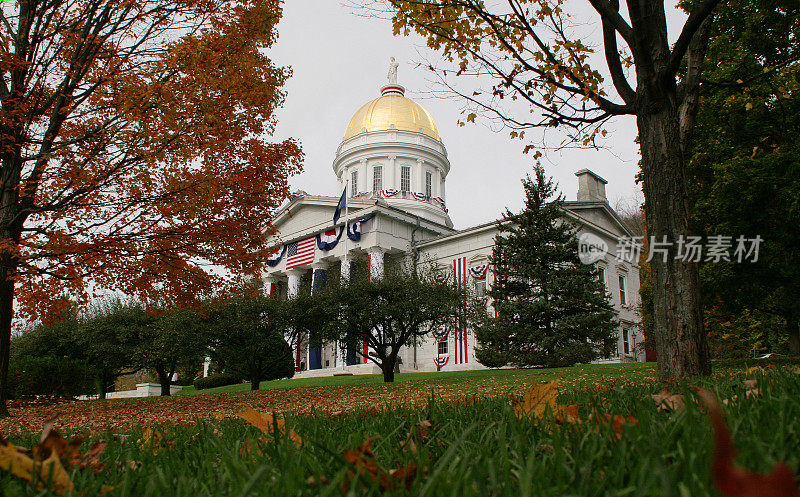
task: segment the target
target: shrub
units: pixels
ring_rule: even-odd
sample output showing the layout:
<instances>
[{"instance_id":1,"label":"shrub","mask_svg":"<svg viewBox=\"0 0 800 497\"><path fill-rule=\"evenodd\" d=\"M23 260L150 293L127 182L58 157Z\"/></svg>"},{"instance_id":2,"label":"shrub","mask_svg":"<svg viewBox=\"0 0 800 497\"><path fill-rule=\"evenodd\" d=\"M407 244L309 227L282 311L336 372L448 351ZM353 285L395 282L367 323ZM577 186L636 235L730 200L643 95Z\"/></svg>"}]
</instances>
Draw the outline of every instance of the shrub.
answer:
<instances>
[{"instance_id":1,"label":"shrub","mask_svg":"<svg viewBox=\"0 0 800 497\"><path fill-rule=\"evenodd\" d=\"M9 396L13 398L40 396L71 397L79 395L95 393L94 372L87 361L49 355L36 357L36 356L23 355L13 358L9 366Z\"/></svg>"},{"instance_id":2,"label":"shrub","mask_svg":"<svg viewBox=\"0 0 800 497\"><path fill-rule=\"evenodd\" d=\"M241 379L235 375L228 373L220 373L201 378L194 381L194 387L198 390L230 385L240 383Z\"/></svg>"}]
</instances>

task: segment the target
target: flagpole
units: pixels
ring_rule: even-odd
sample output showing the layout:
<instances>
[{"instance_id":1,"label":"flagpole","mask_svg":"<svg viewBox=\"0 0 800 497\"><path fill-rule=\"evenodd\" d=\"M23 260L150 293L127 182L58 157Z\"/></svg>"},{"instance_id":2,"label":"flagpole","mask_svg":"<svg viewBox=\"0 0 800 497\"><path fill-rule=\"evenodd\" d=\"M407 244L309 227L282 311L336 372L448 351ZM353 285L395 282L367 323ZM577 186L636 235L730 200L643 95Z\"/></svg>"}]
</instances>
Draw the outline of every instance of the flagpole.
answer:
<instances>
[{"instance_id":1,"label":"flagpole","mask_svg":"<svg viewBox=\"0 0 800 497\"><path fill-rule=\"evenodd\" d=\"M345 219L343 227L345 239L344 252L344 264L347 269L347 285L351 277L350 272L351 268L349 263L348 254L349 236L347 232L349 219L349 204L347 196L347 191L349 187L349 179L346 179L345 184ZM343 356L340 361L341 369L345 371L347 364L347 355L342 351L341 342L339 345L337 352ZM340 280L342 279L340 274Z\"/></svg>"}]
</instances>

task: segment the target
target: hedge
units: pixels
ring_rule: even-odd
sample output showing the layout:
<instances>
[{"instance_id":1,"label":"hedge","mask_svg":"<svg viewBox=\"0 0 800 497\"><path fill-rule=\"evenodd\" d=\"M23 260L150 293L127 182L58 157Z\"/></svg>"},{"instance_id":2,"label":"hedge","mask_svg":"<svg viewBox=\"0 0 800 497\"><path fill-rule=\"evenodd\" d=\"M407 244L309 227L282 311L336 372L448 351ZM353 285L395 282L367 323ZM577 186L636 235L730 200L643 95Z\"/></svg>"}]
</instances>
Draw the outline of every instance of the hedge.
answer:
<instances>
[{"instance_id":1,"label":"hedge","mask_svg":"<svg viewBox=\"0 0 800 497\"><path fill-rule=\"evenodd\" d=\"M198 390L230 385L240 383L241 379L235 375L227 373L222 373L218 374L214 374L203 378L200 378L194 381L194 387Z\"/></svg>"}]
</instances>

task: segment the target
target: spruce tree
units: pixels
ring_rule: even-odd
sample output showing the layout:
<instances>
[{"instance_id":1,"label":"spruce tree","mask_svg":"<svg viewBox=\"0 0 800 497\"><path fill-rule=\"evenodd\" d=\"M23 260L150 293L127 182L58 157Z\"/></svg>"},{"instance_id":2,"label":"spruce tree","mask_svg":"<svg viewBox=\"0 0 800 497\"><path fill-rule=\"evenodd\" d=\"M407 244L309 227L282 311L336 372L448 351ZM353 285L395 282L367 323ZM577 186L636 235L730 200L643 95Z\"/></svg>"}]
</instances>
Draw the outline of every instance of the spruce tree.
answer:
<instances>
[{"instance_id":1,"label":"spruce tree","mask_svg":"<svg viewBox=\"0 0 800 497\"><path fill-rule=\"evenodd\" d=\"M487 316L476 325L476 335L478 343L477 358L491 368L506 365L558 367L588 362L608 354L614 348L616 323L613 310L607 299L604 284L599 280L597 268L581 263L578 257L577 229L564 218L562 209L563 197L556 194L552 178L546 178L542 166L536 165L534 180L529 175L523 181L526 197L524 210L516 215L507 210L499 222L492 262L496 275L496 282L489 292L497 316Z\"/></svg>"}]
</instances>

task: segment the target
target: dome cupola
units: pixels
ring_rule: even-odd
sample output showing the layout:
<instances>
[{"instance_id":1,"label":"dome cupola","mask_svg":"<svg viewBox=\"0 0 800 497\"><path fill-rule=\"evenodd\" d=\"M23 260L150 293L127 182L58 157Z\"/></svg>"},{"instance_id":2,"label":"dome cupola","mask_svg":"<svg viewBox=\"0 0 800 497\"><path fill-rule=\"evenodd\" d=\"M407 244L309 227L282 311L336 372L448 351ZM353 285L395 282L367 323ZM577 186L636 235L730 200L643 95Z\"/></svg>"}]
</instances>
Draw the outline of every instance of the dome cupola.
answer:
<instances>
[{"instance_id":1,"label":"dome cupola","mask_svg":"<svg viewBox=\"0 0 800 497\"><path fill-rule=\"evenodd\" d=\"M392 57L388 75L388 83L381 88L379 97L364 104L354 114L347 127L333 163L333 168L338 180L340 190L347 187L349 197L378 198L403 211L452 227L445 203L445 180L450 168L447 153L433 118L424 107L405 96L405 88L397 83L397 68L399 64Z\"/></svg>"}]
</instances>

